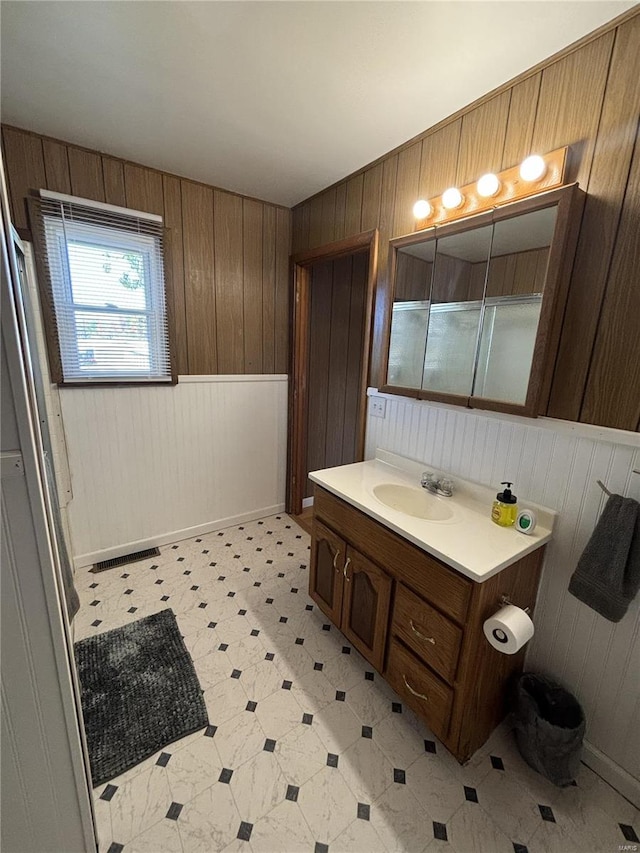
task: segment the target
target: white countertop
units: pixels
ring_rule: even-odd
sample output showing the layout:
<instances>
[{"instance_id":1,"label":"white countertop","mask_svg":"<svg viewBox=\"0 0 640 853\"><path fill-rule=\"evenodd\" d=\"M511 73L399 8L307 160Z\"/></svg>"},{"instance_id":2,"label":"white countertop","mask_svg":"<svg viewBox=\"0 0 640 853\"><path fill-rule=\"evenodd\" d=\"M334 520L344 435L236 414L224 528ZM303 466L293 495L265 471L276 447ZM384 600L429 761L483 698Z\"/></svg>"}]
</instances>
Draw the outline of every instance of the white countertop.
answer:
<instances>
[{"instance_id":1,"label":"white countertop","mask_svg":"<svg viewBox=\"0 0 640 853\"><path fill-rule=\"evenodd\" d=\"M379 450L374 460L311 472L308 477L318 485L357 508L474 581L482 582L551 540L556 511L523 500L518 494L518 509L533 509L537 517L537 526L531 535L522 534L513 527L504 528L497 525L490 518L492 504L498 490L461 479L423 463ZM420 476L424 470L449 477L454 481L454 495L450 498L434 497L453 511L452 517L443 521L425 520L391 508L377 499L373 492L375 486L387 483L420 488Z\"/></svg>"}]
</instances>

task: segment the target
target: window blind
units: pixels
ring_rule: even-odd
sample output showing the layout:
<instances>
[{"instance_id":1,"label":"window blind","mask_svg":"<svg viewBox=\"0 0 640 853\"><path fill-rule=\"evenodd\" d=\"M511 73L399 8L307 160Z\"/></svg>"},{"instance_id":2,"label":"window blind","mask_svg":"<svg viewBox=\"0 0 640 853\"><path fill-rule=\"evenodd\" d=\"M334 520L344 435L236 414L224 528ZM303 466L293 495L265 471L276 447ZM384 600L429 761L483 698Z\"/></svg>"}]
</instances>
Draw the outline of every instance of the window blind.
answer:
<instances>
[{"instance_id":1,"label":"window blind","mask_svg":"<svg viewBox=\"0 0 640 853\"><path fill-rule=\"evenodd\" d=\"M31 222L41 287L44 283L43 305L50 346L55 345L52 369L57 381L66 384L81 383L172 382L172 378L163 260L163 226L161 217L72 197L42 191L39 199L30 199Z\"/></svg>"}]
</instances>

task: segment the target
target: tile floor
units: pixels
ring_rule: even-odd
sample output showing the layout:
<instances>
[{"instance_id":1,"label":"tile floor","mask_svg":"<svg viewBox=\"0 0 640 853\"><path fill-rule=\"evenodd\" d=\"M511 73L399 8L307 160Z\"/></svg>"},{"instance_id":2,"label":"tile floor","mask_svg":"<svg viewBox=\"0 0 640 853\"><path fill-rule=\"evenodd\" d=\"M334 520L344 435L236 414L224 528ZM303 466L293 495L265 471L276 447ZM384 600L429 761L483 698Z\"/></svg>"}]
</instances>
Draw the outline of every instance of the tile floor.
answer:
<instances>
[{"instance_id":1,"label":"tile floor","mask_svg":"<svg viewBox=\"0 0 640 853\"><path fill-rule=\"evenodd\" d=\"M507 725L462 768L307 597L309 537L290 517L281 514L161 548L161 556L96 575L84 572L77 578L82 604L76 623L76 639L113 628L166 607L173 608L195 664L209 713L210 727L168 746L136 767L94 790L101 853L211 853L215 851L257 853L426 851L460 853L556 853L638 850L638 811L583 765L575 787L559 790L523 764Z\"/></svg>"}]
</instances>

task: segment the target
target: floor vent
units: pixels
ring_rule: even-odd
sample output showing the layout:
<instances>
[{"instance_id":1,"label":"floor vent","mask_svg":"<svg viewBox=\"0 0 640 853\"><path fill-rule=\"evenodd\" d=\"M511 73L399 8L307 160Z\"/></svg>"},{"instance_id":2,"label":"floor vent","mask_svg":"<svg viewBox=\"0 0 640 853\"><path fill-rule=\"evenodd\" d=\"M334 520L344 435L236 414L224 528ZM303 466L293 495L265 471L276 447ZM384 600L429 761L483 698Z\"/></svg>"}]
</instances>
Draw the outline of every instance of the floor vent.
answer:
<instances>
[{"instance_id":1,"label":"floor vent","mask_svg":"<svg viewBox=\"0 0 640 853\"><path fill-rule=\"evenodd\" d=\"M160 555L159 549L156 547L141 551L102 561L95 564L89 571L93 573L98 573L106 570L152 557Z\"/></svg>"}]
</instances>

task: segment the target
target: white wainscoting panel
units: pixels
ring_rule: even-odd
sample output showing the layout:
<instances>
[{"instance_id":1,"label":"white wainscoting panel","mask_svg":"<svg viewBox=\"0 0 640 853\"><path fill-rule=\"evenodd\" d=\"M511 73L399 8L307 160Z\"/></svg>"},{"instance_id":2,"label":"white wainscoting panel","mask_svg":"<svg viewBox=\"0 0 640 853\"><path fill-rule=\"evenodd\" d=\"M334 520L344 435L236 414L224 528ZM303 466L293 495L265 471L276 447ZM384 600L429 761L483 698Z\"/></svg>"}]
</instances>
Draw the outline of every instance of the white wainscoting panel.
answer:
<instances>
[{"instance_id":1,"label":"white wainscoting panel","mask_svg":"<svg viewBox=\"0 0 640 853\"><path fill-rule=\"evenodd\" d=\"M235 376L181 377L176 387L87 388L61 389L60 398L71 476L73 497L68 509L77 567L284 510L286 469L287 375Z\"/></svg>"},{"instance_id":2,"label":"white wainscoting panel","mask_svg":"<svg viewBox=\"0 0 640 853\"><path fill-rule=\"evenodd\" d=\"M548 545L534 619L536 632L527 654L526 667L555 677L577 696L586 711L587 726L586 762L591 750L593 767L630 799L640 797L640 641L640 600L636 599L621 622L612 624L572 596L566 587L607 499L595 481L600 478L612 492L640 499L640 476L631 471L640 468L640 435L558 423L556 430L549 418L539 422L522 418L510 418L386 395L386 417L367 417L366 458L373 458L376 448L395 452L500 490L500 481L510 480L521 507L528 500L556 509L560 513L553 541Z\"/></svg>"}]
</instances>

